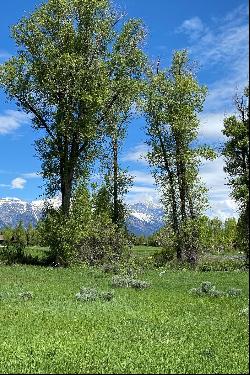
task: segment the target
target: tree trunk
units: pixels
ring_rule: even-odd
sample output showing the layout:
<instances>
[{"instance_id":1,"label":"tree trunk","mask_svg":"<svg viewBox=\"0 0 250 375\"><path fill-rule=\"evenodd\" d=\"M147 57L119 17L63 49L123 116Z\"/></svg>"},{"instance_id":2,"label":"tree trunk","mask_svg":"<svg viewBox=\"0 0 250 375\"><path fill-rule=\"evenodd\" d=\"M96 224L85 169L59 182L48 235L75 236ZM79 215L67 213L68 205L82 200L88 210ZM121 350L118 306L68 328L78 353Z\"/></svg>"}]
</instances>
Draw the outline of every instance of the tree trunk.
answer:
<instances>
[{"instance_id":1,"label":"tree trunk","mask_svg":"<svg viewBox=\"0 0 250 375\"><path fill-rule=\"evenodd\" d=\"M114 136L112 140L113 154L113 216L112 221L113 223L118 225L119 223L119 214L118 195L118 145L116 136Z\"/></svg>"},{"instance_id":2,"label":"tree trunk","mask_svg":"<svg viewBox=\"0 0 250 375\"><path fill-rule=\"evenodd\" d=\"M174 232L177 237L177 241L176 246L177 246L176 253L177 258L180 262L182 259L182 249L180 245L178 240L179 234L179 225L177 207L176 197L175 193L174 184L174 178L173 173L170 169L170 167L168 161L167 154L163 140L159 132L158 134L159 138L163 156L164 160L165 168L167 172L169 180L170 186L171 201L172 205L173 224L173 228Z\"/></svg>"}]
</instances>

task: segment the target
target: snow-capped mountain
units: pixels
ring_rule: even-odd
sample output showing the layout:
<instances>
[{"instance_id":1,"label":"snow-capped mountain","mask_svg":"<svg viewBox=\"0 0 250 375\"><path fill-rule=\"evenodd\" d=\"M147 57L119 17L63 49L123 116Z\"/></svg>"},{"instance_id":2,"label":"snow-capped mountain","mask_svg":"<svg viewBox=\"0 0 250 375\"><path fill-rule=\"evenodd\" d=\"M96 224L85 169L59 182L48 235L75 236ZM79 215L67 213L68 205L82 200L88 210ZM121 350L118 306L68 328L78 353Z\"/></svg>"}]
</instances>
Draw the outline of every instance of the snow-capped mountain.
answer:
<instances>
[{"instance_id":1,"label":"snow-capped mountain","mask_svg":"<svg viewBox=\"0 0 250 375\"><path fill-rule=\"evenodd\" d=\"M42 214L42 210L44 205L44 200L36 200L29 202L21 200L17 198L2 198L0 201L0 228L7 226L16 226L21 219L26 228L29 224L35 225L38 221ZM163 226L163 211L160 205L157 205L149 201L148 201L144 203L129 204L128 207L129 216L127 220L128 230L137 235L143 235L148 236ZM60 207L60 198L55 198L50 200L50 203L55 207Z\"/></svg>"},{"instance_id":2,"label":"snow-capped mountain","mask_svg":"<svg viewBox=\"0 0 250 375\"><path fill-rule=\"evenodd\" d=\"M158 230L163 226L163 215L164 215L163 211L162 206L158 204L155 204L151 201L147 201L143 203L136 203L128 206L129 216L127 220L127 226L129 231L137 235L143 235L147 236L152 234Z\"/></svg>"}]
</instances>

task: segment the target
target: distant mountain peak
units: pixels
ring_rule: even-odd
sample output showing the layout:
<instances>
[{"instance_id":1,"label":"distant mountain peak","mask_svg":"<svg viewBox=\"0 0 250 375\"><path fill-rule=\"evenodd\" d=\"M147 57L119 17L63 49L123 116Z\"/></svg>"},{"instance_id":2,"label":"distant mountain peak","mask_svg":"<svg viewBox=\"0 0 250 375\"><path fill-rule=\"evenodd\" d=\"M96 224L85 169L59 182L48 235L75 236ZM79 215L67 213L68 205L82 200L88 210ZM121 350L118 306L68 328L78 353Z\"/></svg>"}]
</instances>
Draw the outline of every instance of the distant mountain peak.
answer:
<instances>
[{"instance_id":1,"label":"distant mountain peak","mask_svg":"<svg viewBox=\"0 0 250 375\"><path fill-rule=\"evenodd\" d=\"M39 199L29 202L13 197L6 197L4 198L0 198L0 228L6 226L16 226L21 219L26 227L30 224L35 225L41 217L43 208L46 200ZM139 202L128 205L129 215L127 219L127 226L129 231L137 235L143 235L147 236L152 234L163 226L163 213L162 206L153 202L153 200L147 200L144 202ZM59 207L61 204L61 197L56 197L47 201L55 207Z\"/></svg>"}]
</instances>

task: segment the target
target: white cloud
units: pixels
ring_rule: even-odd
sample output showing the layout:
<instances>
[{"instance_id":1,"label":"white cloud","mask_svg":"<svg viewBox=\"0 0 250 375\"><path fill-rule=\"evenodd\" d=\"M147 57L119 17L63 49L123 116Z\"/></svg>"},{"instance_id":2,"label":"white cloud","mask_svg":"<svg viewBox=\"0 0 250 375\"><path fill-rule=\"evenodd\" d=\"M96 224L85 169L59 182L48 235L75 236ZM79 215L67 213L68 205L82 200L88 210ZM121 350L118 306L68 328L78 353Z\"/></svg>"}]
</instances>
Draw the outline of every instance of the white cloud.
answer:
<instances>
[{"instance_id":1,"label":"white cloud","mask_svg":"<svg viewBox=\"0 0 250 375\"><path fill-rule=\"evenodd\" d=\"M222 142L225 140L225 136L222 133L223 126L224 126L223 122L225 117L230 115L231 114L219 113L212 113L207 112L203 113L199 116L200 120L200 125L199 132L198 134L201 139L207 143L213 141Z\"/></svg>"},{"instance_id":2,"label":"white cloud","mask_svg":"<svg viewBox=\"0 0 250 375\"><path fill-rule=\"evenodd\" d=\"M5 114L0 115L0 134L5 135L13 132L17 129L23 124L25 124L29 122L29 116L25 113L13 110L8 110L3 113Z\"/></svg>"},{"instance_id":3,"label":"white cloud","mask_svg":"<svg viewBox=\"0 0 250 375\"><path fill-rule=\"evenodd\" d=\"M130 173L134 178L134 180L133 180L135 184L141 184L154 185L155 181L154 178L150 172L146 172L137 170L134 170L130 171Z\"/></svg>"},{"instance_id":4,"label":"white cloud","mask_svg":"<svg viewBox=\"0 0 250 375\"><path fill-rule=\"evenodd\" d=\"M157 190L155 189L154 189L147 191L141 192L136 189L136 190L131 191L127 194L126 198L126 202L129 204L142 203L150 202L152 204L156 204L158 205L160 200L160 196Z\"/></svg>"},{"instance_id":5,"label":"white cloud","mask_svg":"<svg viewBox=\"0 0 250 375\"><path fill-rule=\"evenodd\" d=\"M147 165L146 154L147 156L148 147L144 144L140 144L136 146L135 146L133 150L129 151L127 154L122 157L122 160L125 161L139 162L139 163Z\"/></svg>"},{"instance_id":6,"label":"white cloud","mask_svg":"<svg viewBox=\"0 0 250 375\"><path fill-rule=\"evenodd\" d=\"M11 181L11 185L12 189L23 189L25 184L27 181L24 179L20 177L18 177L16 178Z\"/></svg>"},{"instance_id":7,"label":"white cloud","mask_svg":"<svg viewBox=\"0 0 250 375\"><path fill-rule=\"evenodd\" d=\"M233 97L237 88L241 93L248 80L249 62L249 35L248 12L248 6L242 5L227 14L224 18L214 19L211 28L205 25L196 17L190 20L185 20L178 29L188 35L190 39L190 44L189 49L195 59L196 57L202 66L202 70L206 69L212 72L212 68L221 73L221 78L209 84L209 93L205 105L206 112L221 112L231 110L233 103ZM192 28L200 32L199 39L194 40L191 33Z\"/></svg>"},{"instance_id":8,"label":"white cloud","mask_svg":"<svg viewBox=\"0 0 250 375\"><path fill-rule=\"evenodd\" d=\"M185 20L182 24L176 31L178 32L182 32L186 34L192 39L197 39L201 34L204 31L205 27L199 17L193 17L193 18Z\"/></svg>"},{"instance_id":9,"label":"white cloud","mask_svg":"<svg viewBox=\"0 0 250 375\"><path fill-rule=\"evenodd\" d=\"M227 176L223 169L224 161L222 157L219 157L212 161L205 161L203 165L200 169L200 175L205 183L207 188L209 189L208 192L209 202L211 207L207 212L209 216L214 217L216 216L223 220L228 217L237 217L237 206L235 202L229 197L231 191L229 186L227 184Z\"/></svg>"}]
</instances>

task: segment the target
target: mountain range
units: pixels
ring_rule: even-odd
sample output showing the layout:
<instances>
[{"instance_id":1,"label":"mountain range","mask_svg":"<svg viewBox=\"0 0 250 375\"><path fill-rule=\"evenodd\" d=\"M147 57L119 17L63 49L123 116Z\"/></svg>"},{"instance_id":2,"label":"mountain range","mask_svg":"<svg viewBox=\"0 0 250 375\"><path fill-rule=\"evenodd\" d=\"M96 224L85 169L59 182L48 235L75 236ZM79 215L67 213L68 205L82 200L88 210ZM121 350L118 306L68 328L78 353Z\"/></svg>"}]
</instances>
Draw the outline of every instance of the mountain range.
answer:
<instances>
[{"instance_id":1,"label":"mountain range","mask_svg":"<svg viewBox=\"0 0 250 375\"><path fill-rule=\"evenodd\" d=\"M26 228L29 224L35 225L41 217L45 200L36 200L29 202L16 198L0 198L0 228L7 226L15 227L21 219ZM128 205L129 215L127 219L127 227L129 231L139 236L143 235L148 236L152 234L163 226L163 210L161 206L150 201L146 201L143 203L137 203ZM49 201L51 202L55 208L60 206L60 198L55 198Z\"/></svg>"}]
</instances>

